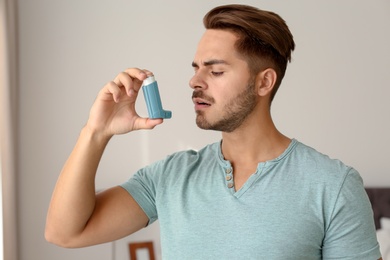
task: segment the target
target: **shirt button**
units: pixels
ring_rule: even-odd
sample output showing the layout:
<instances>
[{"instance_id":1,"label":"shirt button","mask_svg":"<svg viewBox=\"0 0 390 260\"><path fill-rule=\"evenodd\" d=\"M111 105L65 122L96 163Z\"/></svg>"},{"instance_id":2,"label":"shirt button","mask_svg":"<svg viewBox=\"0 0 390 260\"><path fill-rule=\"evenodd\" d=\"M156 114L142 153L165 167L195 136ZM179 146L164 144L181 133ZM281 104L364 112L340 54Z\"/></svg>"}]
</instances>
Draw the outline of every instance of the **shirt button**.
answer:
<instances>
[{"instance_id":1,"label":"shirt button","mask_svg":"<svg viewBox=\"0 0 390 260\"><path fill-rule=\"evenodd\" d=\"M232 171L232 169L230 168L228 168L225 170L226 174L230 174Z\"/></svg>"},{"instance_id":2,"label":"shirt button","mask_svg":"<svg viewBox=\"0 0 390 260\"><path fill-rule=\"evenodd\" d=\"M228 183L228 188L233 188L234 184L232 183Z\"/></svg>"},{"instance_id":3,"label":"shirt button","mask_svg":"<svg viewBox=\"0 0 390 260\"><path fill-rule=\"evenodd\" d=\"M233 178L232 177L231 175L227 175L226 178L227 181L229 181Z\"/></svg>"}]
</instances>

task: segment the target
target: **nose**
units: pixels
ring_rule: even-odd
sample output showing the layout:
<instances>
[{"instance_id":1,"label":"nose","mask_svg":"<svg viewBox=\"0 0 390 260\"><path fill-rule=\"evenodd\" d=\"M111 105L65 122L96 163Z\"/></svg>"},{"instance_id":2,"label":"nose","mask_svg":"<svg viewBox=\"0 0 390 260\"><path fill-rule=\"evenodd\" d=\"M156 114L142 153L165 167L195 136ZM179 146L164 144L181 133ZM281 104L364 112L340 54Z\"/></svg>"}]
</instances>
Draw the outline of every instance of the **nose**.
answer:
<instances>
[{"instance_id":1,"label":"nose","mask_svg":"<svg viewBox=\"0 0 390 260\"><path fill-rule=\"evenodd\" d=\"M190 87L195 90L196 89L203 89L207 88L207 84L206 83L201 76L199 72L195 72L194 76L190 79L189 84Z\"/></svg>"}]
</instances>

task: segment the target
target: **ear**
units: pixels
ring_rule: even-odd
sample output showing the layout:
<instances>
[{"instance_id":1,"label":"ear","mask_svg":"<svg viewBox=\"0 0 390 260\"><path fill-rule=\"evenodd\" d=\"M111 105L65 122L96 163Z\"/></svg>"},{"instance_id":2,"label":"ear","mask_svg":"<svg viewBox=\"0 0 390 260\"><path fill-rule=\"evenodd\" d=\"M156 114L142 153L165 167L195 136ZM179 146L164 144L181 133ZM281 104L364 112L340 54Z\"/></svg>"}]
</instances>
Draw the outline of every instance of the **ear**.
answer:
<instances>
[{"instance_id":1,"label":"ear","mask_svg":"<svg viewBox=\"0 0 390 260\"><path fill-rule=\"evenodd\" d=\"M277 79L277 75L275 70L271 68L268 68L258 73L256 77L256 85L258 93L258 95L263 97L269 95L274 87Z\"/></svg>"}]
</instances>

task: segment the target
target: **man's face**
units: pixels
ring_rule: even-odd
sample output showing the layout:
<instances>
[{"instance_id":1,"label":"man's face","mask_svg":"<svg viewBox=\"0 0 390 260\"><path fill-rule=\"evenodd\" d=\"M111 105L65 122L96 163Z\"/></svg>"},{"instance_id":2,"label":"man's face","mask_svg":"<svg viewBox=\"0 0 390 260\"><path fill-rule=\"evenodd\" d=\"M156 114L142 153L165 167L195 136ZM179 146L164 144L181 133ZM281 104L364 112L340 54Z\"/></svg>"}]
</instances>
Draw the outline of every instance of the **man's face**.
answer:
<instances>
[{"instance_id":1,"label":"man's face","mask_svg":"<svg viewBox=\"0 0 390 260\"><path fill-rule=\"evenodd\" d=\"M255 80L250 75L247 62L243 59L235 49L234 45L237 39L236 35L229 31L219 30L206 30L200 41L193 63L195 74L190 81L190 87L194 89L193 96L193 101L195 105L196 117L196 122L199 128L227 132L231 132L239 127L253 110L257 103L257 97L255 89Z\"/></svg>"}]
</instances>

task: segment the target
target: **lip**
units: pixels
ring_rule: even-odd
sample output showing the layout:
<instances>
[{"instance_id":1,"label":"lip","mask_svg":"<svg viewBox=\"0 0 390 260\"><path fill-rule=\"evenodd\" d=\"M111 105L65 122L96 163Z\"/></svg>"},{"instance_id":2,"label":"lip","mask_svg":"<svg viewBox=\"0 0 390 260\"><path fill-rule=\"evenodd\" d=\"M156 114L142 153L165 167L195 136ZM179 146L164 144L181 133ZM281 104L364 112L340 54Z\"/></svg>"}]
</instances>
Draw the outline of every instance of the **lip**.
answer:
<instances>
[{"instance_id":1,"label":"lip","mask_svg":"<svg viewBox=\"0 0 390 260\"><path fill-rule=\"evenodd\" d=\"M195 110L200 110L205 109L211 106L211 104L207 101L205 99L199 98L194 98L192 99L195 106Z\"/></svg>"}]
</instances>

